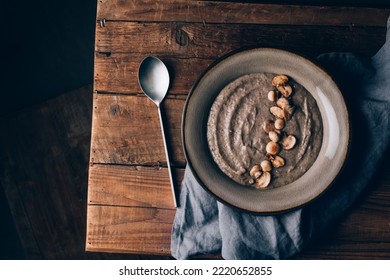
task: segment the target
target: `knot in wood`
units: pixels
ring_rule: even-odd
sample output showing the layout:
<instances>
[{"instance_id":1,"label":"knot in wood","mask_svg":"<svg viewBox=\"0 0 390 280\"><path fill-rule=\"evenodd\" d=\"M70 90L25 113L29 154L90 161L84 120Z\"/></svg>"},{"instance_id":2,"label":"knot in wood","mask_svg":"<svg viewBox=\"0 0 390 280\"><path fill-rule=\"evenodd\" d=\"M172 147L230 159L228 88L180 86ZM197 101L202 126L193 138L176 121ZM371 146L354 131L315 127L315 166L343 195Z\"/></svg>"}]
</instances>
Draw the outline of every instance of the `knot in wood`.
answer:
<instances>
[{"instance_id":1,"label":"knot in wood","mask_svg":"<svg viewBox=\"0 0 390 280\"><path fill-rule=\"evenodd\" d=\"M120 108L118 104L115 104L111 105L109 112L110 112L110 115L115 117L116 116L120 114Z\"/></svg>"},{"instance_id":2,"label":"knot in wood","mask_svg":"<svg viewBox=\"0 0 390 280\"><path fill-rule=\"evenodd\" d=\"M179 27L176 29L175 36L176 43L180 45L181 46L186 46L188 44L189 38L189 37L186 31L185 31Z\"/></svg>"}]
</instances>

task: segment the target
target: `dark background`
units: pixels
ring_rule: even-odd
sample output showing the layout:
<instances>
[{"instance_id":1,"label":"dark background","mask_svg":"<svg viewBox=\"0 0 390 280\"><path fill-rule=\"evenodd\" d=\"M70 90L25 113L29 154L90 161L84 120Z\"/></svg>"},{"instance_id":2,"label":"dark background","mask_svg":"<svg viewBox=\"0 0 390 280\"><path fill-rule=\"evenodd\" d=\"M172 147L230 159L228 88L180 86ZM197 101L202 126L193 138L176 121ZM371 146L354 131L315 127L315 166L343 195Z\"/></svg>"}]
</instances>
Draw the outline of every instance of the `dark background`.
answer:
<instances>
[{"instance_id":1,"label":"dark background","mask_svg":"<svg viewBox=\"0 0 390 280\"><path fill-rule=\"evenodd\" d=\"M97 0L33 0L6 1L0 0L1 59L0 90L1 94L0 109L0 118L19 113L21 109L35 105L73 89L93 83L93 65L94 35ZM16 259L25 258L21 247L2 187L0 191L0 259ZM6 137L8 131L1 131L1 137Z\"/></svg>"},{"instance_id":2,"label":"dark background","mask_svg":"<svg viewBox=\"0 0 390 280\"><path fill-rule=\"evenodd\" d=\"M0 90L1 94L0 109L0 119L15 114L19 111L60 95L66 92L93 83L93 61L95 18L97 0L40 0L30 1L26 0L12 1L0 0L1 61ZM24 253L19 241L4 192L0 185L0 259L24 259ZM323 1L317 0L302 0L300 1L284 1L286 3L309 3L314 4L354 5L390 7L389 0L346 0L342 1L332 0ZM248 2L273 2L282 3L283 1L247 1ZM1 137L6 137L8 131L1 131Z\"/></svg>"},{"instance_id":3,"label":"dark background","mask_svg":"<svg viewBox=\"0 0 390 280\"><path fill-rule=\"evenodd\" d=\"M0 115L11 113L17 110L43 101L75 88L92 83L93 75L93 58L96 0L72 0L58 1L40 0L30 1L26 0L14 1L2 1L0 10L1 16L1 63L3 71L1 82L1 92Z\"/></svg>"}]
</instances>

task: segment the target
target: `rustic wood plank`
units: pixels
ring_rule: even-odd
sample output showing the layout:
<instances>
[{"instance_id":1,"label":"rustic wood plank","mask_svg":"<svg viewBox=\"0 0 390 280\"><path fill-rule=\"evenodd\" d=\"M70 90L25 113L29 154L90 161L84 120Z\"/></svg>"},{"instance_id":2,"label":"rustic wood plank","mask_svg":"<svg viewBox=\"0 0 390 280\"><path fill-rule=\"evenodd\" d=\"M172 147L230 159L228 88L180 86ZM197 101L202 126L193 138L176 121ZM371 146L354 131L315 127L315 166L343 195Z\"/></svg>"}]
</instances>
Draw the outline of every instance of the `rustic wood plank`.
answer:
<instances>
[{"instance_id":1,"label":"rustic wood plank","mask_svg":"<svg viewBox=\"0 0 390 280\"><path fill-rule=\"evenodd\" d=\"M343 219L340 223L337 233L338 239L345 241L347 242L345 243L362 241L374 243L390 243L390 223L389 225L390 217L390 193L388 189L389 186L387 182L382 182L375 192L366 194L363 201L358 201L348 214ZM378 194L383 197L378 198Z\"/></svg>"},{"instance_id":2,"label":"rustic wood plank","mask_svg":"<svg viewBox=\"0 0 390 280\"><path fill-rule=\"evenodd\" d=\"M170 242L173 218L174 220L175 210L166 209L133 207L105 206L90 205L88 208L87 222L88 228L86 238L86 251L112 252L149 253L159 255L170 255Z\"/></svg>"},{"instance_id":3,"label":"rustic wood plank","mask_svg":"<svg viewBox=\"0 0 390 280\"><path fill-rule=\"evenodd\" d=\"M196 24L152 23L144 24L129 22L108 22L104 28L97 27L97 38L95 60L95 90L102 92L139 93L140 89L137 80L137 73L140 61L147 55L157 55L166 63L172 75L171 80L170 94L187 94L199 75L216 59L237 48L253 46L282 48L297 52L309 57L313 58L322 53L336 51L349 51L363 55L373 55L385 41L385 28L309 27L275 26L258 26L254 25L246 26L230 24L226 25L210 25Z\"/></svg>"},{"instance_id":4,"label":"rustic wood plank","mask_svg":"<svg viewBox=\"0 0 390 280\"><path fill-rule=\"evenodd\" d=\"M88 205L98 204L102 205L125 206L146 207L167 208L174 209L173 203L173 199L167 168L132 166L107 165L95 164L89 167L88 198ZM184 169L176 169L172 171L175 175L174 182L178 191L180 190L180 184L183 178L184 173Z\"/></svg>"},{"instance_id":5,"label":"rustic wood plank","mask_svg":"<svg viewBox=\"0 0 390 280\"><path fill-rule=\"evenodd\" d=\"M254 45L260 45L269 47L292 48L297 51L313 55L317 55L325 51L341 51L349 50L361 53L367 53L378 49L384 42L384 36L386 32L386 27L353 27L331 26L322 27L314 26L302 26L280 25L276 26L266 25L219 24L183 23L155 23L117 22L106 22L105 27L96 26L96 42L95 51L107 54L121 52L135 54L145 54L149 53L168 54L178 57L214 58L239 47ZM355 42L360 42L360 46L355 46ZM382 38L378 43L378 38Z\"/></svg>"},{"instance_id":6,"label":"rustic wood plank","mask_svg":"<svg viewBox=\"0 0 390 280\"><path fill-rule=\"evenodd\" d=\"M147 98L143 96L125 95L110 95L94 94L92 135L91 140L91 163L101 163L141 165L157 165L166 166L166 162L161 131L159 122L157 109L156 105ZM184 156L182 148L181 135L181 117L185 100L169 98L165 100L162 107L164 123L172 165L184 167Z\"/></svg>"},{"instance_id":7,"label":"rustic wood plank","mask_svg":"<svg viewBox=\"0 0 390 280\"><path fill-rule=\"evenodd\" d=\"M228 23L273 24L308 25L381 26L385 26L390 10L390 9L320 6L287 5L269 4L237 3L232 3L220 1L190 1L184 0L166 1L162 0L156 1L151 0L147 1L99 0L97 15L97 19L136 21L153 21L164 22L168 21L183 22Z\"/></svg>"}]
</instances>

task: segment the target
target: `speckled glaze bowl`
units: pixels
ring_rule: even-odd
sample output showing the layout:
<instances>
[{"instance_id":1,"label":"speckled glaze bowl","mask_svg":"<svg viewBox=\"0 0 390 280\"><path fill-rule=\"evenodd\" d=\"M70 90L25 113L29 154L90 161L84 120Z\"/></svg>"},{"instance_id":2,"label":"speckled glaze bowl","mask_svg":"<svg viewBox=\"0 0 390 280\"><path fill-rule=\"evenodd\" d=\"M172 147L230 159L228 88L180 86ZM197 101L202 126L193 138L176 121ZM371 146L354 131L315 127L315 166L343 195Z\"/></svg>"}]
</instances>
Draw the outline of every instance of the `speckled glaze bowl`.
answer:
<instances>
[{"instance_id":1,"label":"speckled glaze bowl","mask_svg":"<svg viewBox=\"0 0 390 280\"><path fill-rule=\"evenodd\" d=\"M187 99L183 113L182 128L183 147L187 162L199 184L221 202L245 211L261 214L270 214L283 212L303 206L319 196L332 184L339 173L345 161L348 150L350 137L350 127L348 113L342 94L333 80L325 71L309 60L298 55L284 50L267 48L254 48L233 52L217 61L202 74L193 87ZM210 109L215 99L223 88L232 81L244 75L259 72L285 74L304 86L315 99L319 108L323 123L323 136L321 149L313 165L301 177L289 184L278 188L260 190L238 184L223 173L213 160L207 141L207 123Z\"/></svg>"}]
</instances>

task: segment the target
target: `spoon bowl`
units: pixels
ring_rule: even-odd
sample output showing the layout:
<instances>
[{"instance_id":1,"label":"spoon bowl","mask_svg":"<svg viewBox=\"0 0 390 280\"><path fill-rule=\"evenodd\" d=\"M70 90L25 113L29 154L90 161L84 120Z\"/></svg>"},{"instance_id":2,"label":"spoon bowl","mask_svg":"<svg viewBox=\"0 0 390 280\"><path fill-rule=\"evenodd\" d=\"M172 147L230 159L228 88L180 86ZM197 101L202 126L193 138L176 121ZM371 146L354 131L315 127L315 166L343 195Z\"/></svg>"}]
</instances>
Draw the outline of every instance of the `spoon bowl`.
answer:
<instances>
[{"instance_id":1,"label":"spoon bowl","mask_svg":"<svg viewBox=\"0 0 390 280\"><path fill-rule=\"evenodd\" d=\"M138 79L141 88L145 95L150 99L158 106L163 100L168 90L169 85L170 81L169 73L164 63L159 59L155 57L151 56L146 58L140 63Z\"/></svg>"}]
</instances>

